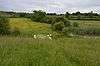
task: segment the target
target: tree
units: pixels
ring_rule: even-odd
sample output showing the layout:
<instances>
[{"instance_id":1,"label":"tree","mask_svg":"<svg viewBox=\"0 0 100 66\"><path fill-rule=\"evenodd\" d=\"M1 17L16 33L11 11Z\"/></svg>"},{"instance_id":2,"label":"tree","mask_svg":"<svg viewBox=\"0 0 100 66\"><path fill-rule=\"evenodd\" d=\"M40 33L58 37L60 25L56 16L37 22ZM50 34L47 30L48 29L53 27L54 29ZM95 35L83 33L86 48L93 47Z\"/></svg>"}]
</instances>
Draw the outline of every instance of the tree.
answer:
<instances>
[{"instance_id":1,"label":"tree","mask_svg":"<svg viewBox=\"0 0 100 66\"><path fill-rule=\"evenodd\" d=\"M94 14L93 15L93 11L92 11L88 13L88 16L91 18L93 18Z\"/></svg>"},{"instance_id":2,"label":"tree","mask_svg":"<svg viewBox=\"0 0 100 66\"><path fill-rule=\"evenodd\" d=\"M32 11L34 12L32 17L31 18L33 21L42 22L45 17L46 17L46 13L40 10L38 11L34 10L36 11Z\"/></svg>"},{"instance_id":3,"label":"tree","mask_svg":"<svg viewBox=\"0 0 100 66\"><path fill-rule=\"evenodd\" d=\"M8 29L10 29L9 24L9 22L7 18L3 17L0 16L0 35L6 35L10 34L10 30Z\"/></svg>"},{"instance_id":4,"label":"tree","mask_svg":"<svg viewBox=\"0 0 100 66\"><path fill-rule=\"evenodd\" d=\"M69 18L70 13L68 12L66 12L65 17L68 18Z\"/></svg>"},{"instance_id":5,"label":"tree","mask_svg":"<svg viewBox=\"0 0 100 66\"><path fill-rule=\"evenodd\" d=\"M76 14L77 16L82 14L78 11L77 13L76 11Z\"/></svg>"}]
</instances>

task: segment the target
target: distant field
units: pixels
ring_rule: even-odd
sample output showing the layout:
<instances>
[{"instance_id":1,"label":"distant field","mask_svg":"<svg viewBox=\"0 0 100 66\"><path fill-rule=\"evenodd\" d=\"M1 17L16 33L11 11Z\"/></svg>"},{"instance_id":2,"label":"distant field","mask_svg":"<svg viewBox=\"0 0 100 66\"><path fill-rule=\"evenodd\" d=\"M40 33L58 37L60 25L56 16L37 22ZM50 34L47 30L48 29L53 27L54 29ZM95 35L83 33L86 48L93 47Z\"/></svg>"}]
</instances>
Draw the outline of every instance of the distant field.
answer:
<instances>
[{"instance_id":1,"label":"distant field","mask_svg":"<svg viewBox=\"0 0 100 66\"><path fill-rule=\"evenodd\" d=\"M80 27L89 27L100 28L100 21L95 21L91 20L85 21L87 20L71 20L71 22L78 22L80 25Z\"/></svg>"},{"instance_id":2,"label":"distant field","mask_svg":"<svg viewBox=\"0 0 100 66\"><path fill-rule=\"evenodd\" d=\"M16 27L23 33L31 33L35 34L44 33L51 33L52 32L50 27L52 27L48 24L42 23L33 22L29 19L25 18L10 18L10 23L11 29L14 29Z\"/></svg>"},{"instance_id":3,"label":"distant field","mask_svg":"<svg viewBox=\"0 0 100 66\"><path fill-rule=\"evenodd\" d=\"M49 24L41 23L33 22L29 19L25 18L10 18L10 21L11 29L14 29L16 27L23 33L32 33L36 34L41 33L52 33L51 26ZM93 21L79 20L71 20L71 22L78 22L81 28L82 27L89 27L100 28L100 21Z\"/></svg>"},{"instance_id":4,"label":"distant field","mask_svg":"<svg viewBox=\"0 0 100 66\"><path fill-rule=\"evenodd\" d=\"M62 38L55 40L36 40L32 38L15 37L0 37L0 66L100 66L100 38L94 39L95 38L91 39L75 38Z\"/></svg>"}]
</instances>

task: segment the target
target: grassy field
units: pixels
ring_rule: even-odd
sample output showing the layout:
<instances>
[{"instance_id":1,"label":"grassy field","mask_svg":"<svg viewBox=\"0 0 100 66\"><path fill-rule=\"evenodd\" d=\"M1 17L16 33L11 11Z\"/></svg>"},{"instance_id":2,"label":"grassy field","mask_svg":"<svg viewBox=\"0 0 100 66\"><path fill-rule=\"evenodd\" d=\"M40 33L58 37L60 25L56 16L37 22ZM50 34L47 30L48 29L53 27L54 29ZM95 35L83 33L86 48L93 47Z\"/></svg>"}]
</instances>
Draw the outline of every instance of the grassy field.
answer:
<instances>
[{"instance_id":1,"label":"grassy field","mask_svg":"<svg viewBox=\"0 0 100 66\"><path fill-rule=\"evenodd\" d=\"M91 20L85 21L87 20L71 20L71 22L78 22L81 28L82 27L89 27L100 28L100 21L95 21Z\"/></svg>"},{"instance_id":2,"label":"grassy field","mask_svg":"<svg viewBox=\"0 0 100 66\"><path fill-rule=\"evenodd\" d=\"M50 41L52 40L38 40L31 38L15 37L1 37L0 40L0 66L99 66L100 64L100 38L94 39L95 38L91 39L75 38L61 38L54 40Z\"/></svg>"},{"instance_id":3,"label":"grassy field","mask_svg":"<svg viewBox=\"0 0 100 66\"><path fill-rule=\"evenodd\" d=\"M100 40L99 36L98 38L91 37L93 38L80 38L76 37L72 38L67 38L65 37L51 40L47 39L35 39L31 37L18 37L4 36L0 36L0 66L100 66ZM33 22L29 19L23 18L11 18L10 21L10 25L12 30L16 27L23 33L30 34L28 33L33 34L31 33L35 34L46 33L46 34L52 32L51 28L50 30L50 25L42 23L43 24L39 23ZM99 28L100 23L96 21L77 21L75 22L79 22L81 27L90 27L89 23L90 24L95 26L93 27L97 27Z\"/></svg>"},{"instance_id":4,"label":"grassy field","mask_svg":"<svg viewBox=\"0 0 100 66\"><path fill-rule=\"evenodd\" d=\"M30 34L28 33L33 34L46 33L47 34L52 32L51 27L50 25L43 23L32 22L30 19L24 18L10 18L10 24L12 31L14 28L18 28L22 33Z\"/></svg>"}]
</instances>

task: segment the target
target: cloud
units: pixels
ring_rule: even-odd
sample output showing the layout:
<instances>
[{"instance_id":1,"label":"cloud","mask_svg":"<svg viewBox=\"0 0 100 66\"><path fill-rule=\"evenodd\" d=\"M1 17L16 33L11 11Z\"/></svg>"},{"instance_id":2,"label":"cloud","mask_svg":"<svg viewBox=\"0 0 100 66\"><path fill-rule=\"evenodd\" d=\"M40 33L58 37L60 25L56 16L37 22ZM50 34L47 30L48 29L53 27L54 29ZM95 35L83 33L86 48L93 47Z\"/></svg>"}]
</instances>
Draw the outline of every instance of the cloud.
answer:
<instances>
[{"instance_id":1,"label":"cloud","mask_svg":"<svg viewBox=\"0 0 100 66\"><path fill-rule=\"evenodd\" d=\"M0 0L0 10L4 10L9 11L9 10L20 11L31 12L33 10L43 10L49 12L63 13L67 11L72 12L80 11L83 12L88 12L92 10L95 12L99 13L100 9L100 0Z\"/></svg>"}]
</instances>

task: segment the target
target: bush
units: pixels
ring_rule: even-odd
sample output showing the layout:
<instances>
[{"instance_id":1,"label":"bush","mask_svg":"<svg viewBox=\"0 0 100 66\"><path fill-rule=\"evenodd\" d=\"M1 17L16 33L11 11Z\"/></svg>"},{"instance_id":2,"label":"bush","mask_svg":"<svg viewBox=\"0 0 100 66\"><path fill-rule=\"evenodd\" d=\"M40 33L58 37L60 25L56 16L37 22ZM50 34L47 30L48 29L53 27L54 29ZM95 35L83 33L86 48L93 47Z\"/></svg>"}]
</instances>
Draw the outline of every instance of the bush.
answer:
<instances>
[{"instance_id":1,"label":"bush","mask_svg":"<svg viewBox=\"0 0 100 66\"><path fill-rule=\"evenodd\" d=\"M63 31L61 30L65 27L70 27L71 26L71 22L66 19L67 18L61 17L55 17L52 23L53 29L59 31Z\"/></svg>"},{"instance_id":2,"label":"bush","mask_svg":"<svg viewBox=\"0 0 100 66\"><path fill-rule=\"evenodd\" d=\"M53 23L51 24L54 24L58 22L63 22L65 26L66 27L67 27L71 26L71 22L69 21L67 21L69 20L63 17L55 17Z\"/></svg>"},{"instance_id":3,"label":"bush","mask_svg":"<svg viewBox=\"0 0 100 66\"><path fill-rule=\"evenodd\" d=\"M53 29L57 31L62 31L62 30L64 27L64 23L62 22L57 22L59 23L55 23L53 26Z\"/></svg>"},{"instance_id":4,"label":"bush","mask_svg":"<svg viewBox=\"0 0 100 66\"><path fill-rule=\"evenodd\" d=\"M10 31L9 22L7 18L3 17L0 16L0 35L6 35L10 34Z\"/></svg>"}]
</instances>

